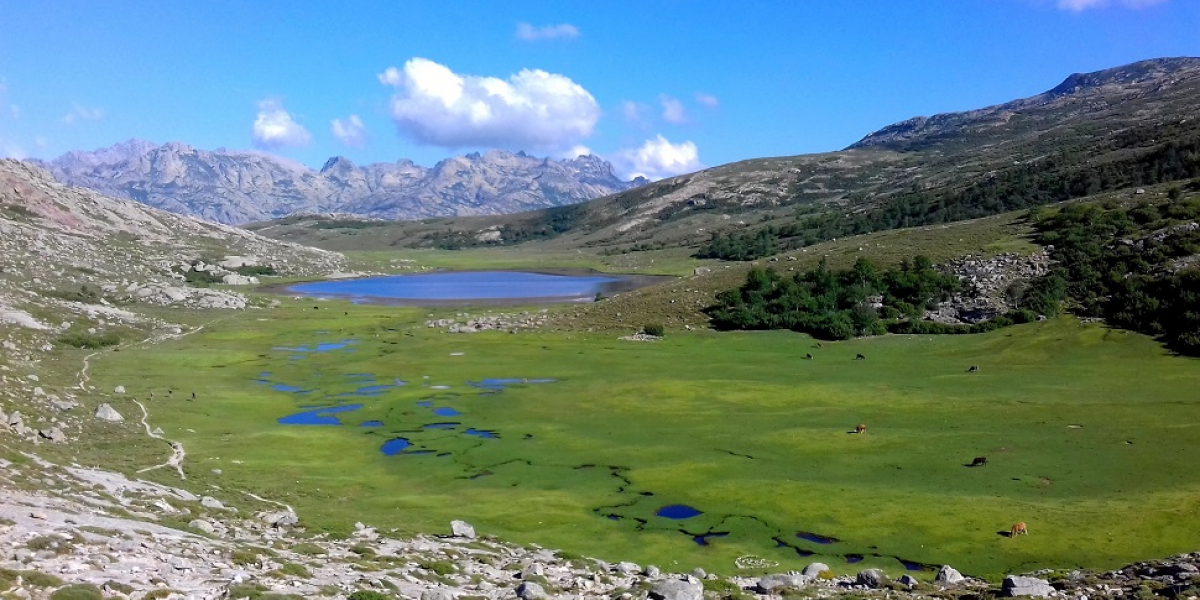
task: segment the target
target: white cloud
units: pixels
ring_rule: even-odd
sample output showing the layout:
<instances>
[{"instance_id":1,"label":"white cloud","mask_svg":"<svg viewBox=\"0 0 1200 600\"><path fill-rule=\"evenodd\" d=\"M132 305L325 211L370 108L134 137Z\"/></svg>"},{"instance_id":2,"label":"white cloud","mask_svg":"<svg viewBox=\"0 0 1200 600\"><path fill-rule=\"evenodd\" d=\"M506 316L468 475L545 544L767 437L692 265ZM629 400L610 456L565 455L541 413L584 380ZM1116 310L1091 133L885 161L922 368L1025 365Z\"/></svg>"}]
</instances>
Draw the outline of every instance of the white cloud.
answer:
<instances>
[{"instance_id":1,"label":"white cloud","mask_svg":"<svg viewBox=\"0 0 1200 600\"><path fill-rule=\"evenodd\" d=\"M549 39L578 37L581 31L575 26L567 23L552 25L536 26L523 22L517 23L516 36L517 38L524 41L537 41Z\"/></svg>"},{"instance_id":2,"label":"white cloud","mask_svg":"<svg viewBox=\"0 0 1200 600\"><path fill-rule=\"evenodd\" d=\"M630 178L640 176L655 180L675 175L697 171L704 167L700 162L696 145L690 141L673 144L660 134L653 139L645 141L641 147L619 151L612 161Z\"/></svg>"},{"instance_id":3,"label":"white cloud","mask_svg":"<svg viewBox=\"0 0 1200 600\"><path fill-rule=\"evenodd\" d=\"M1057 7L1075 12L1080 12L1087 9L1104 7L1115 3L1130 8L1143 8L1163 3L1168 0L1057 0Z\"/></svg>"},{"instance_id":4,"label":"white cloud","mask_svg":"<svg viewBox=\"0 0 1200 600\"><path fill-rule=\"evenodd\" d=\"M256 147L267 149L273 149L288 147L307 146L311 141L311 135L304 127L295 121L292 117L283 107L280 100L267 98L258 103L258 112L252 128L252 140Z\"/></svg>"},{"instance_id":5,"label":"white cloud","mask_svg":"<svg viewBox=\"0 0 1200 600\"><path fill-rule=\"evenodd\" d=\"M357 147L361 147L365 145L367 140L367 133L364 125L359 116L352 114L346 120L338 119L332 120L331 125L332 134L346 146Z\"/></svg>"},{"instance_id":6,"label":"white cloud","mask_svg":"<svg viewBox=\"0 0 1200 600\"><path fill-rule=\"evenodd\" d=\"M68 125L83 121L94 121L102 119L106 112L101 108L87 107L77 104L73 104L71 111L58 120L63 123Z\"/></svg>"},{"instance_id":7,"label":"white cloud","mask_svg":"<svg viewBox=\"0 0 1200 600\"><path fill-rule=\"evenodd\" d=\"M702 92L697 92L694 97L698 103L710 109L714 109L719 107L719 100L716 96Z\"/></svg>"},{"instance_id":8,"label":"white cloud","mask_svg":"<svg viewBox=\"0 0 1200 600\"><path fill-rule=\"evenodd\" d=\"M683 124L688 122L687 114L682 102L675 98L665 95L661 95L659 99L663 108L662 113L663 120L669 123L676 124Z\"/></svg>"},{"instance_id":9,"label":"white cloud","mask_svg":"<svg viewBox=\"0 0 1200 600\"><path fill-rule=\"evenodd\" d=\"M643 124L643 113L647 108L645 105L631 101L624 101L621 105L621 111L624 118L627 122L638 124Z\"/></svg>"},{"instance_id":10,"label":"white cloud","mask_svg":"<svg viewBox=\"0 0 1200 600\"><path fill-rule=\"evenodd\" d=\"M563 153L562 153L561 158L568 159L572 159L584 156L594 155L593 151L588 147L584 145L577 145L572 147Z\"/></svg>"},{"instance_id":11,"label":"white cloud","mask_svg":"<svg viewBox=\"0 0 1200 600\"><path fill-rule=\"evenodd\" d=\"M390 102L391 113L400 133L422 144L451 148L477 146L525 149L565 149L590 136L601 112L597 103L588 91L565 76L538 70L523 70L505 80L493 77L456 74L445 66L423 58L413 58L406 62L402 70L391 67L378 76L380 82L397 89Z\"/></svg>"}]
</instances>

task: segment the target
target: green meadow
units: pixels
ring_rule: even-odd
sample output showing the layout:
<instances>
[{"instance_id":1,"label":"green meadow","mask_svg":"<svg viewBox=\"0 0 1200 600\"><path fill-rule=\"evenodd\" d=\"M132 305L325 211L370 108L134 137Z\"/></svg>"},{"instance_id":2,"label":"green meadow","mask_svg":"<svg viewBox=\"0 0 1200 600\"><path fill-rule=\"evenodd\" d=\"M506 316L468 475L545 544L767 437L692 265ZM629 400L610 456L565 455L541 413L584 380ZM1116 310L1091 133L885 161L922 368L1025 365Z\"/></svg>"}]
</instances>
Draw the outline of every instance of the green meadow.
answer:
<instances>
[{"instance_id":1,"label":"green meadow","mask_svg":"<svg viewBox=\"0 0 1200 600\"><path fill-rule=\"evenodd\" d=\"M831 343L788 332L724 333L670 330L660 342L621 341L613 334L562 332L450 334L424 326L431 310L286 300L277 308L244 312L179 340L103 354L92 360L93 384L105 391L121 383L138 400L149 397L150 423L187 447L186 472L194 484L252 491L294 505L310 531L348 532L356 521L403 532L447 532L450 519L470 521L481 533L595 557L734 574L738 557L757 556L787 570L818 559L844 573L869 565L900 573L904 563L949 564L980 577L1039 568L1104 568L1195 549L1200 541L1200 471L1194 462L1200 429L1200 362L1172 356L1148 337L1063 318L971 336L895 336ZM131 471L163 461L167 446L141 435L138 407L127 397L110 399L129 421L86 442L109 453L113 466ZM280 417L338 403L363 407L335 415L341 426L280 425ZM663 505L690 505L702 514L679 521L655 515ZM488 378L525 379L498 392L468 385ZM405 381L374 396L352 395L356 388ZM390 457L379 448L396 437L412 445ZM999 534L1022 520L1031 534L1012 539ZM343 348L316 353L315 343L354 340ZM796 536L800 531L838 540L827 544ZM174 474L161 469L142 475L169 482ZM466 435L467 428L495 432L495 439ZM312 391L297 393L272 389L276 383ZM987 466L965 467L976 456L987 456ZM723 532L699 546L693 536ZM458 415L438 416L436 408L452 408ZM431 423L455 423L447 429L423 428Z\"/></svg>"}]
</instances>

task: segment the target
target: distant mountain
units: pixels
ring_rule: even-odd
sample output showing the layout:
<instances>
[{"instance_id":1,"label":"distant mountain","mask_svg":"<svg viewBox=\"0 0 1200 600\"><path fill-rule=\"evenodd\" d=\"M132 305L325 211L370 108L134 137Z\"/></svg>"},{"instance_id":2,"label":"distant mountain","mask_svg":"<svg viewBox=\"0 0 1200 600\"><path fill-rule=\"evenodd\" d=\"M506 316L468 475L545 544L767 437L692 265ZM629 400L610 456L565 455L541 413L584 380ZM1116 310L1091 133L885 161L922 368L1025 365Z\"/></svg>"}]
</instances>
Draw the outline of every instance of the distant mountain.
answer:
<instances>
[{"instance_id":1,"label":"distant mountain","mask_svg":"<svg viewBox=\"0 0 1200 600\"><path fill-rule=\"evenodd\" d=\"M385 219L415 219L440 216L496 215L576 203L642 185L646 180L624 181L617 177L609 163L591 155L563 161L496 150L443 160L432 168L421 167L408 160L359 166L344 157L333 157L318 171L270 154L228 150L204 151L174 141L160 146L141 140L131 140L103 150L69 152L51 161L36 161L64 184L88 188L107 195L135 200L151 206L229 224L268 220L296 213L348 213Z\"/></svg>"}]
</instances>

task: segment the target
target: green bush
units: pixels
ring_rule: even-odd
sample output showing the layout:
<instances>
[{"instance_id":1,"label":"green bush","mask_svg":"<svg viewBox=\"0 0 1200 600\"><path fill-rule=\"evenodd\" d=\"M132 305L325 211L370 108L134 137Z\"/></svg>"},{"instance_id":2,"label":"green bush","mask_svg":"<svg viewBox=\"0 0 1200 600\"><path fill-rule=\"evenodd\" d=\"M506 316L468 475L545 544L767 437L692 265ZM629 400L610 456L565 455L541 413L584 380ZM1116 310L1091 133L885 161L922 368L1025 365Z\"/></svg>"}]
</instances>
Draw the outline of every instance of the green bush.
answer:
<instances>
[{"instance_id":1,"label":"green bush","mask_svg":"<svg viewBox=\"0 0 1200 600\"><path fill-rule=\"evenodd\" d=\"M445 576L457 572L457 568L452 562L443 560L439 560L435 561L427 561L419 563L419 566L424 569L428 570L440 576Z\"/></svg>"},{"instance_id":2,"label":"green bush","mask_svg":"<svg viewBox=\"0 0 1200 600\"><path fill-rule=\"evenodd\" d=\"M391 600L391 596L380 592L369 590L358 590L348 595L348 600Z\"/></svg>"},{"instance_id":3,"label":"green bush","mask_svg":"<svg viewBox=\"0 0 1200 600\"><path fill-rule=\"evenodd\" d=\"M245 265L235 269L236 272L244 276L272 276L277 275L277 271L273 266L265 265Z\"/></svg>"},{"instance_id":4,"label":"green bush","mask_svg":"<svg viewBox=\"0 0 1200 600\"><path fill-rule=\"evenodd\" d=\"M50 600L104 600L103 594L99 587L93 584L72 584L63 587L57 590L50 595Z\"/></svg>"},{"instance_id":5,"label":"green bush","mask_svg":"<svg viewBox=\"0 0 1200 600\"><path fill-rule=\"evenodd\" d=\"M182 592L169 588L158 588L148 592L143 596L143 600L162 600L174 594L178 594L182 595Z\"/></svg>"},{"instance_id":6,"label":"green bush","mask_svg":"<svg viewBox=\"0 0 1200 600\"><path fill-rule=\"evenodd\" d=\"M93 334L78 331L64 334L55 340L59 344L66 345L84 349L100 349L106 347L115 346L119 344L121 340L118 334L111 332Z\"/></svg>"},{"instance_id":7,"label":"green bush","mask_svg":"<svg viewBox=\"0 0 1200 600\"><path fill-rule=\"evenodd\" d=\"M311 574L309 569L303 565L297 563L285 562L272 573L279 578L287 577L308 578Z\"/></svg>"},{"instance_id":8,"label":"green bush","mask_svg":"<svg viewBox=\"0 0 1200 600\"><path fill-rule=\"evenodd\" d=\"M665 327L661 324L648 324L643 326L642 333L652 336L661 337L665 336Z\"/></svg>"}]
</instances>

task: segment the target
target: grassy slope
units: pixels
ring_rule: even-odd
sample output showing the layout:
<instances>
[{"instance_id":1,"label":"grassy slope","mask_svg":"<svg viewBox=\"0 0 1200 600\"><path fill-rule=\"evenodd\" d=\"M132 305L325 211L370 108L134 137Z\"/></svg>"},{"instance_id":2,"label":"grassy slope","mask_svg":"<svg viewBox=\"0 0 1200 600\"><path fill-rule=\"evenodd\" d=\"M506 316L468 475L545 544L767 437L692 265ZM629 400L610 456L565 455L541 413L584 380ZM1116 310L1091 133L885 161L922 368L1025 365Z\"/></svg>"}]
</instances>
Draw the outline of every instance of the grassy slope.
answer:
<instances>
[{"instance_id":1,"label":"grassy slope","mask_svg":"<svg viewBox=\"0 0 1200 600\"><path fill-rule=\"evenodd\" d=\"M295 505L313 526L343 531L356 520L412 531L441 531L452 518L465 518L487 533L598 556L731 572L734 557L756 553L795 568L808 560L771 542L773 535L820 554L875 553L929 563L949 562L971 573L986 574L1037 567L1108 566L1192 549L1200 526L1200 474L1191 468L1190 449L1200 437L1200 403L1191 392L1200 381L1196 360L1169 357L1150 339L1064 319L977 336L889 337L813 347L810 338L784 332L730 334L673 332L660 344L622 342L609 335L570 333L449 335L422 327L426 311L289 301L272 313L246 313L181 342L105 355L94 368L100 390L123 384L140 397L156 389L151 422L188 446L188 475L202 483L271 494ZM278 426L275 419L357 386L342 375L363 372L412 382L349 412L344 427ZM116 465L131 468L159 462L163 444L129 443L131 425L88 443L107 447ZM515 387L495 396L482 396L463 382L488 377L556 378L555 383ZM352 352L336 351L291 361L292 352L270 348L346 338L359 339ZM398 434L450 456L382 456L378 445ZM419 427L440 420L500 432L501 439L487 440ZM706 514L682 523L651 516L660 504L692 504ZM272 380L319 390L305 396L273 391L252 381L265 370ZM465 413L457 418L435 417L414 402L427 398ZM844 541L826 548L790 536L799 529L837 537ZM691 532L731 531L704 548L675 530L682 526ZM1033 535L1009 541L995 533L1019 520L1028 521ZM353 427L368 418L386 422L382 431ZM979 454L992 463L974 470L961 465ZM898 570L894 558L868 558L867 562ZM124 415L138 414L131 402L113 399ZM860 421L870 427L862 436L845 432ZM162 399L168 385L179 390L174 400ZM839 570L855 568L830 555ZM180 400L195 388L198 402ZM650 522L638 533L634 517ZM452 386L442 392L421 384Z\"/></svg>"}]
</instances>

